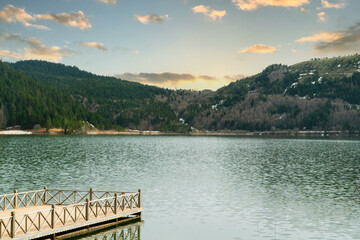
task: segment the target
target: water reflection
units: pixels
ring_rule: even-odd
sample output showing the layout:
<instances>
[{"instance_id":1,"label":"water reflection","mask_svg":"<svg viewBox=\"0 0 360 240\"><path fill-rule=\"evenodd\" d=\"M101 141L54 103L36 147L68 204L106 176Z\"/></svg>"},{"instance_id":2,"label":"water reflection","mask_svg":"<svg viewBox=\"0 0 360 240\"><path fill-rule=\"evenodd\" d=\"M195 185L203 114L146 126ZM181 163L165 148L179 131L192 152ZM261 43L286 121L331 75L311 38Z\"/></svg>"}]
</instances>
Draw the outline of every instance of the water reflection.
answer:
<instances>
[{"instance_id":1,"label":"water reflection","mask_svg":"<svg viewBox=\"0 0 360 240\"><path fill-rule=\"evenodd\" d=\"M140 240L141 224L142 226L143 222L138 222L136 223L130 224L109 229L90 234L81 236L81 237L72 238L69 240L123 240Z\"/></svg>"}]
</instances>

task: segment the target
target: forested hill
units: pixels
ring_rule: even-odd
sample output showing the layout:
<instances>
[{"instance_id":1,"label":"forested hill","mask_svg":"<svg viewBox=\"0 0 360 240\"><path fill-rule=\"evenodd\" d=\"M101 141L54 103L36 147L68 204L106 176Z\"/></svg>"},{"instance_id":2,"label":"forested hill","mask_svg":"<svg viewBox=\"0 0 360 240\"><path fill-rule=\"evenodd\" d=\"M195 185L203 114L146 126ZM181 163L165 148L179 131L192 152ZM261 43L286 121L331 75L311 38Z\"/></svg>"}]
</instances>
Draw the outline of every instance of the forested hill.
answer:
<instances>
[{"instance_id":1,"label":"forested hill","mask_svg":"<svg viewBox=\"0 0 360 240\"><path fill-rule=\"evenodd\" d=\"M74 66L67 66L63 64L49 62L36 60L29 60L25 61L19 61L15 63L9 63L15 70L23 72L33 77L37 81L50 86L50 85L66 93L73 95L85 96L90 101L99 101L131 99L141 99L150 98L160 94L166 94L167 90L134 82L122 80L114 77L100 76L81 70Z\"/></svg>"},{"instance_id":2,"label":"forested hill","mask_svg":"<svg viewBox=\"0 0 360 240\"><path fill-rule=\"evenodd\" d=\"M23 76L30 81L36 83L46 94L48 90L62 97L44 100L38 97L42 105L41 109L48 109L52 100L61 105L61 101L68 101L74 108L65 111L70 111L71 115L70 119L86 119L97 127L107 128L117 126L141 130L152 130L186 132L190 130L190 126L202 131L235 130L264 131L289 129L294 130L339 130L360 131L360 55L326 59L315 59L290 66L278 64L271 65L258 74L232 83L214 92L210 91L198 91L182 90L174 91L104 76L100 76L83 71L75 67L41 61L20 61L9 65L23 74L11 72L17 76ZM14 101L8 98L3 103L2 114L7 116L8 121L6 125L13 124L11 106ZM23 97L36 98L35 89L30 87L25 94L15 93ZM46 117L28 122L22 121L21 126L30 126L35 123L43 124ZM50 114L44 114L51 117L51 125L65 120L59 120ZM91 111L93 115L88 115L84 108ZM29 104L30 108L34 108L37 104ZM42 110L38 110L37 115L41 115ZM17 123L24 118L18 117ZM13 89L8 89L10 96ZM60 110L45 110L51 112ZM28 74L32 79L24 76ZM91 120L96 115L95 121Z\"/></svg>"},{"instance_id":3,"label":"forested hill","mask_svg":"<svg viewBox=\"0 0 360 240\"><path fill-rule=\"evenodd\" d=\"M23 128L27 129L31 129L34 125L39 124L44 127L61 127L70 131L77 128L82 125L83 121L88 121L99 126L110 128L114 127L111 121L100 116L100 115L90 111L69 96L67 96L51 87L45 86L35 81L25 74L17 72L4 63L0 62L0 128L19 125Z\"/></svg>"},{"instance_id":4,"label":"forested hill","mask_svg":"<svg viewBox=\"0 0 360 240\"><path fill-rule=\"evenodd\" d=\"M88 109L99 114L113 123L122 126L133 129L148 130L167 130L182 131L190 127L181 125L174 111L169 105L157 100L157 98L165 97L173 91L129 81L121 80L113 77L101 76L82 71L75 67L68 66L43 61L31 60L28 61L20 61L9 65L15 69L30 75L36 81L47 86L55 88L59 91L70 96L75 99Z\"/></svg>"},{"instance_id":5,"label":"forested hill","mask_svg":"<svg viewBox=\"0 0 360 240\"><path fill-rule=\"evenodd\" d=\"M320 59L315 59L289 66L279 64L271 65L259 74L231 83L212 94L206 93L201 93L195 98L191 96L195 94L187 93L185 99L193 99L188 101L185 107L175 104L182 117L197 129L216 130L244 130L257 131L282 129L317 130L360 130L360 55ZM183 98L173 95L177 101Z\"/></svg>"}]
</instances>

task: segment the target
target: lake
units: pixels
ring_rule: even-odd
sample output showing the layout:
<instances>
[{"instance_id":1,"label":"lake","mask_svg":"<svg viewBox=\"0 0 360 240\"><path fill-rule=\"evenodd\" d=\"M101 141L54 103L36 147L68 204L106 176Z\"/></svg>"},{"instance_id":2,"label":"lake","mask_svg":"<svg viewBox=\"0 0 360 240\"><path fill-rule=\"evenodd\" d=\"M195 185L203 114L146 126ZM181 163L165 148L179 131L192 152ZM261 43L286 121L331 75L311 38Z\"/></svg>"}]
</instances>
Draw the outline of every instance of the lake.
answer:
<instances>
[{"instance_id":1,"label":"lake","mask_svg":"<svg viewBox=\"0 0 360 240\"><path fill-rule=\"evenodd\" d=\"M96 190L142 191L143 218L144 222L141 227L141 240L194 239L334 239L360 239L360 194L357 189L360 188L360 140L296 139L224 137L151 136L0 136L0 194L11 193L14 189L23 190L34 190L42 187L85 190L92 187Z\"/></svg>"}]
</instances>

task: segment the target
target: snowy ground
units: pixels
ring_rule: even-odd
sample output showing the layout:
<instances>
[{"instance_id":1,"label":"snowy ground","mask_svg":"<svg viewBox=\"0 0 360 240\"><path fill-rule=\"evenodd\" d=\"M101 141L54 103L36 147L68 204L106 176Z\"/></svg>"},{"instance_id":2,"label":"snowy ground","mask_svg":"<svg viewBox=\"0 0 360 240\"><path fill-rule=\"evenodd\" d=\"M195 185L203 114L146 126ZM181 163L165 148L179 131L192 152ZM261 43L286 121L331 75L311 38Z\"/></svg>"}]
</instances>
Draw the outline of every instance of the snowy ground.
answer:
<instances>
[{"instance_id":1,"label":"snowy ground","mask_svg":"<svg viewBox=\"0 0 360 240\"><path fill-rule=\"evenodd\" d=\"M6 130L4 131L0 131L0 135L28 135L32 134L32 132L20 130Z\"/></svg>"}]
</instances>

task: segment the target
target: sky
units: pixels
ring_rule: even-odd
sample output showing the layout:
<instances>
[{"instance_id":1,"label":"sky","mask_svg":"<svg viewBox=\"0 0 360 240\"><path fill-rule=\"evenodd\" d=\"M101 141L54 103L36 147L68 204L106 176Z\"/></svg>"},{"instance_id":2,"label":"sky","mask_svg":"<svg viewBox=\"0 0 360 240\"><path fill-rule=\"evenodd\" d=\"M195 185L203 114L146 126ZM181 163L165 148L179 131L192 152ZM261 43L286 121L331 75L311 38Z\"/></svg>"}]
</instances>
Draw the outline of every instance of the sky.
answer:
<instances>
[{"instance_id":1,"label":"sky","mask_svg":"<svg viewBox=\"0 0 360 240\"><path fill-rule=\"evenodd\" d=\"M90 72L172 89L215 90L236 80L258 73L271 64L278 63L289 65L314 58L348 55L360 52L360 0L354 0L127 0L0 0L0 56L3 61L15 62L20 60L37 59L73 65Z\"/></svg>"}]
</instances>

